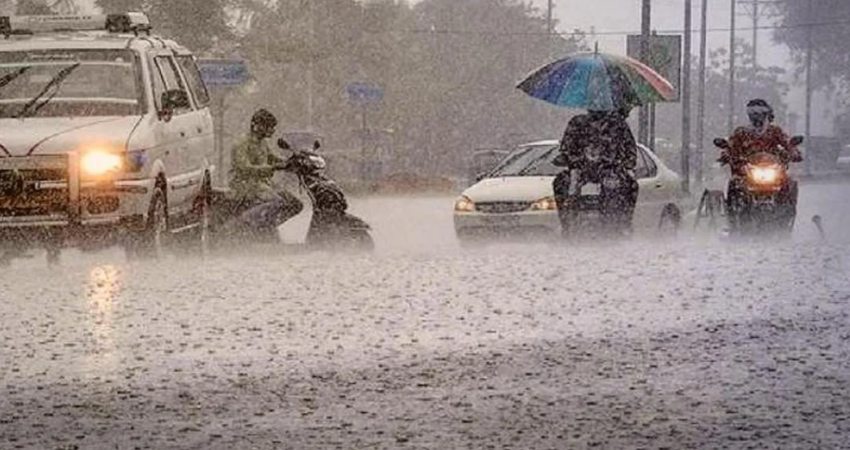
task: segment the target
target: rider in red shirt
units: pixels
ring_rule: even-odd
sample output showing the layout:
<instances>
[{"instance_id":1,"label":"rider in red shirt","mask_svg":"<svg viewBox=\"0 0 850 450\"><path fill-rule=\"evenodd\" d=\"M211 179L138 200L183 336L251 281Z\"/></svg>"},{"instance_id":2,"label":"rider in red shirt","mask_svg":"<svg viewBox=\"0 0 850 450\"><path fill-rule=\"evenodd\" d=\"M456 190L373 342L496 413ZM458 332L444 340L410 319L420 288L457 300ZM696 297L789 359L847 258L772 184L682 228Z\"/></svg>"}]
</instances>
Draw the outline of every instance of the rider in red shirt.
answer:
<instances>
[{"instance_id":1,"label":"rider in red shirt","mask_svg":"<svg viewBox=\"0 0 850 450\"><path fill-rule=\"evenodd\" d=\"M748 158L754 154L764 152L776 155L786 164L794 162L800 162L804 159L797 147L790 142L790 138L780 127L773 125L774 115L772 107L765 101L761 99L755 99L747 103L747 113L751 125L737 128L729 140L729 149L724 152L721 161L729 164L732 172L732 177L729 183L727 199L727 207L733 217L740 209L746 194L743 179L746 175L745 168ZM790 220L796 215L798 188L796 181L788 179L782 189L780 196L789 210Z\"/></svg>"},{"instance_id":2,"label":"rider in red shirt","mask_svg":"<svg viewBox=\"0 0 850 450\"><path fill-rule=\"evenodd\" d=\"M760 99L749 101L747 108L747 113L752 125L737 128L729 141L730 147L725 156L732 167L733 174L742 174L747 158L756 153L765 152L777 155L784 163L801 162L803 157L796 146L791 145L789 136L779 127L773 124L774 117L773 110L767 102Z\"/></svg>"}]
</instances>

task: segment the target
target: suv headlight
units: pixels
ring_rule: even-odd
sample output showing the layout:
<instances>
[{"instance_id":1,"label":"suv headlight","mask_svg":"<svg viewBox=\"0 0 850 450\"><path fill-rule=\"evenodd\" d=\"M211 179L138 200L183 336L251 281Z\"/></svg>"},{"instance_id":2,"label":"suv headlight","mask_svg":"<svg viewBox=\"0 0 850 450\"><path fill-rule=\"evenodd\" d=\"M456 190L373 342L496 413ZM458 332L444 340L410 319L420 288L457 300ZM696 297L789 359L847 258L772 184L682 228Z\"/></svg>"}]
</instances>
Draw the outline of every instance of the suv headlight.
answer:
<instances>
[{"instance_id":1,"label":"suv headlight","mask_svg":"<svg viewBox=\"0 0 850 450\"><path fill-rule=\"evenodd\" d=\"M456 212L473 212L476 210L474 202L465 196L461 196L455 203L455 208L454 208Z\"/></svg>"},{"instance_id":2,"label":"suv headlight","mask_svg":"<svg viewBox=\"0 0 850 450\"><path fill-rule=\"evenodd\" d=\"M538 200L531 204L530 210L535 211L550 211L557 210L557 204L554 197L550 196Z\"/></svg>"},{"instance_id":3,"label":"suv headlight","mask_svg":"<svg viewBox=\"0 0 850 450\"><path fill-rule=\"evenodd\" d=\"M96 149L85 152L80 159L80 166L82 171L85 176L90 176L97 177L119 172L124 168L124 156L103 150Z\"/></svg>"}]
</instances>

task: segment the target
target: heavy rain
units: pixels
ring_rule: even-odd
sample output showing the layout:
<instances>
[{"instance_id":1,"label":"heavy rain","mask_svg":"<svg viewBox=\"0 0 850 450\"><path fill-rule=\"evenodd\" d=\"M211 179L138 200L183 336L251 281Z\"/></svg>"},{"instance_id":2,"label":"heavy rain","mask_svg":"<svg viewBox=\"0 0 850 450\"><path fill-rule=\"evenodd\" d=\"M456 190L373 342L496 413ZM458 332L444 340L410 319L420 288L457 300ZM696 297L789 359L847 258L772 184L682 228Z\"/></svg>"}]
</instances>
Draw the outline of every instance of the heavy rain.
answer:
<instances>
[{"instance_id":1,"label":"heavy rain","mask_svg":"<svg viewBox=\"0 0 850 450\"><path fill-rule=\"evenodd\" d=\"M849 2L834 0L0 0L0 449L296 449L849 448L850 437L850 117Z\"/></svg>"}]
</instances>

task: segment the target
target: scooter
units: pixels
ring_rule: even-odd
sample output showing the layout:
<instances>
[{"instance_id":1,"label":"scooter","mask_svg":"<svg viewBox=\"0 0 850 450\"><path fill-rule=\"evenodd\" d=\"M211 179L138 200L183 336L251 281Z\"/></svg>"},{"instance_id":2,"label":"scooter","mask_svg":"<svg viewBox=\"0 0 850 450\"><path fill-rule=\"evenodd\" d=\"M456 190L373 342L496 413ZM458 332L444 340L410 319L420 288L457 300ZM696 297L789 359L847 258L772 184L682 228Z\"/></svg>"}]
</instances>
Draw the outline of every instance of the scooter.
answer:
<instances>
[{"instance_id":1,"label":"scooter","mask_svg":"<svg viewBox=\"0 0 850 450\"><path fill-rule=\"evenodd\" d=\"M627 187L636 194L637 190L636 182L620 170L615 164L598 155L585 156L583 161L571 163L564 153L554 159L552 164L567 169L555 178L553 185L563 236L567 238L590 233L595 234L601 233L612 236L629 234L632 230L633 204L625 193Z\"/></svg>"},{"instance_id":2,"label":"scooter","mask_svg":"<svg viewBox=\"0 0 850 450\"><path fill-rule=\"evenodd\" d=\"M765 152L755 152L740 163L741 171L732 174L732 183L738 187L737 191L744 195L734 196L731 192L727 193L727 216L730 220L730 230L740 234L750 232L757 233L774 231L789 232L793 230L796 218L796 211L781 194L784 188L796 182L788 175L789 163L773 153ZM719 162L724 165L736 166L729 155L730 143L725 139L719 138L714 140L715 146L724 150ZM795 136L789 142L790 146L797 146L803 143L803 137Z\"/></svg>"},{"instance_id":3,"label":"scooter","mask_svg":"<svg viewBox=\"0 0 850 450\"><path fill-rule=\"evenodd\" d=\"M348 206L345 194L333 180L325 174L326 160L317 152L321 147L317 140L314 144L312 150L293 149L285 139L279 139L277 143L281 149L294 152L279 169L295 174L301 186L306 190L313 206L313 214L307 235L306 242L308 247L316 248L370 250L374 249L374 242L370 233L371 227L364 220L347 212Z\"/></svg>"}]
</instances>

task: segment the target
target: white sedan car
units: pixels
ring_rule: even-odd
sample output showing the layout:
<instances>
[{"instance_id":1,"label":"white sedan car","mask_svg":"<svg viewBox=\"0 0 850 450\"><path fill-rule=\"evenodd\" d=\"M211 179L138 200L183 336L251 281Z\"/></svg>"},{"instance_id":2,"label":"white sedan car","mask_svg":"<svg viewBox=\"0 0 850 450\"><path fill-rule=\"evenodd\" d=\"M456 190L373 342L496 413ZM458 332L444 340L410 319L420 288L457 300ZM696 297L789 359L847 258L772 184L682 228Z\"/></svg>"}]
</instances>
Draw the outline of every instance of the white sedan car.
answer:
<instances>
[{"instance_id":1,"label":"white sedan car","mask_svg":"<svg viewBox=\"0 0 850 450\"><path fill-rule=\"evenodd\" d=\"M514 236L519 232L541 232L545 235L558 235L561 228L552 186L554 177L564 169L551 164L558 153L559 141L548 140L522 145L510 154L484 178L463 192L455 203L454 220L457 235L461 240L479 235L508 234ZM684 198L681 194L681 180L678 174L669 169L651 150L639 145L638 160L635 172L639 183L639 196L634 218L635 229L657 227L662 213L666 207L681 211Z\"/></svg>"}]
</instances>

